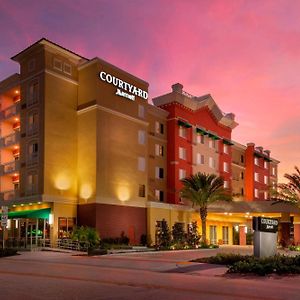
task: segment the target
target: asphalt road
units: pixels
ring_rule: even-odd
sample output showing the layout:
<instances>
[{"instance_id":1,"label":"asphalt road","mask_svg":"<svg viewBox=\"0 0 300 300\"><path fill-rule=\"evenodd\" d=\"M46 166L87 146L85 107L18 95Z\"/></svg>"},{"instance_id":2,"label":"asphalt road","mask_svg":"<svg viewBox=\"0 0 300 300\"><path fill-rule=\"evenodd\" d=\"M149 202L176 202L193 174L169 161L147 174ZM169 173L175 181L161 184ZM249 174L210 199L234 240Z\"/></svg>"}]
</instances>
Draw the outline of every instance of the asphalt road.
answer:
<instances>
[{"instance_id":1,"label":"asphalt road","mask_svg":"<svg viewBox=\"0 0 300 300\"><path fill-rule=\"evenodd\" d=\"M218 250L201 250L143 253L118 254L96 257L72 256L72 254L49 252L24 252L17 256L0 259L0 299L12 300L17 299L134 299L158 299L169 300L182 299L186 300L201 299L247 299L251 300L276 299L300 299L300 276L283 277L275 276L263 278L259 277L245 277L224 275L226 268L212 265L191 263L188 261L194 258L212 255L218 251L231 252L251 253L251 249L242 247L238 248L226 247Z\"/></svg>"}]
</instances>

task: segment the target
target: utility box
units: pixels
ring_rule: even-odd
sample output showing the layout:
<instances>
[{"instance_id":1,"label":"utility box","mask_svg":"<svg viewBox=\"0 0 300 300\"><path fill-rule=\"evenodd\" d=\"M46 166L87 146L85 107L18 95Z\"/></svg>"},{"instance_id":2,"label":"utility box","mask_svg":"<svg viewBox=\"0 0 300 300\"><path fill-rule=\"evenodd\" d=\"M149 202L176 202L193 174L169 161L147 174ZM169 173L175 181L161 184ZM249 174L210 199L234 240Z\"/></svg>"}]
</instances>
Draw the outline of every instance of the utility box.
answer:
<instances>
[{"instance_id":1,"label":"utility box","mask_svg":"<svg viewBox=\"0 0 300 300\"><path fill-rule=\"evenodd\" d=\"M261 258L275 255L277 252L277 240L278 226L279 222L277 219L261 217L253 217L253 221L254 239L253 238L254 246L254 256Z\"/></svg>"}]
</instances>

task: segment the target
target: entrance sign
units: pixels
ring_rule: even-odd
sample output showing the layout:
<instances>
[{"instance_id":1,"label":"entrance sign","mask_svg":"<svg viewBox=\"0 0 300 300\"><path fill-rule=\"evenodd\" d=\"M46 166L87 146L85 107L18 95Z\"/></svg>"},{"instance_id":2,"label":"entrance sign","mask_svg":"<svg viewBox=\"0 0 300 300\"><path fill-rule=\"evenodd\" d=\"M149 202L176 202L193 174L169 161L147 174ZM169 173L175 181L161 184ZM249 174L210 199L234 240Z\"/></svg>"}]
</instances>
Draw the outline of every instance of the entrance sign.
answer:
<instances>
[{"instance_id":1,"label":"entrance sign","mask_svg":"<svg viewBox=\"0 0 300 300\"><path fill-rule=\"evenodd\" d=\"M279 223L277 219L268 218L262 217L254 217L253 220L253 229L257 231L257 230L263 232L271 232L276 233L278 230L278 225Z\"/></svg>"},{"instance_id":2,"label":"entrance sign","mask_svg":"<svg viewBox=\"0 0 300 300\"><path fill-rule=\"evenodd\" d=\"M116 77L110 74L103 71L102 70L99 74L99 78L103 81L113 85L118 88L117 89L115 94L124 97L133 101L135 100L135 96L137 96L146 100L148 99L148 93L145 91L135 86Z\"/></svg>"},{"instance_id":3,"label":"entrance sign","mask_svg":"<svg viewBox=\"0 0 300 300\"><path fill-rule=\"evenodd\" d=\"M254 256L259 257L266 257L275 255L277 251L277 234L279 221L277 219L260 217L253 217L254 240Z\"/></svg>"}]
</instances>

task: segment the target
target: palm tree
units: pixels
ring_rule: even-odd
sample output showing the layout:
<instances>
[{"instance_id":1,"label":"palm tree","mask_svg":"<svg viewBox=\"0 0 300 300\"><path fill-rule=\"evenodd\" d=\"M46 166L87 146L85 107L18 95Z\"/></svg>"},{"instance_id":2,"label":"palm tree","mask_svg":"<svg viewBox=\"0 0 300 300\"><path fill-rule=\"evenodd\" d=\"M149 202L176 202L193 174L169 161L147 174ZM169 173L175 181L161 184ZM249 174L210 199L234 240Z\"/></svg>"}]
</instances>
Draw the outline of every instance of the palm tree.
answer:
<instances>
[{"instance_id":1,"label":"palm tree","mask_svg":"<svg viewBox=\"0 0 300 300\"><path fill-rule=\"evenodd\" d=\"M199 172L199 173L192 175L181 180L183 187L181 191L181 197L190 200L194 205L199 207L200 216L202 225L202 243L206 244L206 225L207 211L208 205L216 201L224 200L227 201L231 201L232 199L231 193L226 189L224 187L224 179L221 177L214 174L207 174Z\"/></svg>"},{"instance_id":2,"label":"palm tree","mask_svg":"<svg viewBox=\"0 0 300 300\"><path fill-rule=\"evenodd\" d=\"M300 171L299 169L296 165L295 168L296 172L292 174L288 174L288 173L284 174L284 176L288 181L289 182L285 183L278 184L278 187L276 191L273 191L273 197L276 201L281 202L288 202L295 205L300 206Z\"/></svg>"}]
</instances>

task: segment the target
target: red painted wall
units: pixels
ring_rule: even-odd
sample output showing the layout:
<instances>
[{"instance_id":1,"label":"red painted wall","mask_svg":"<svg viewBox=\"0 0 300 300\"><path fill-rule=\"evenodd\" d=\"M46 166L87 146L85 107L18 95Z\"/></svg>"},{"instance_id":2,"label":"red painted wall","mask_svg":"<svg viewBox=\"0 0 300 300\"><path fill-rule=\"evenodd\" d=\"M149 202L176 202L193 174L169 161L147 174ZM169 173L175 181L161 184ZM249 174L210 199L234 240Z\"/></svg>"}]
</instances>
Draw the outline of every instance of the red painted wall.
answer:
<instances>
[{"instance_id":1,"label":"red painted wall","mask_svg":"<svg viewBox=\"0 0 300 300\"><path fill-rule=\"evenodd\" d=\"M93 204L78 205L78 225L81 226L81 225L93 227L97 229L99 233L101 238L116 237L120 237L122 230L130 239L130 244L140 244L140 239L142 234L146 234L146 208L142 208L136 207L112 205L107 204L91 203Z\"/></svg>"}]
</instances>

